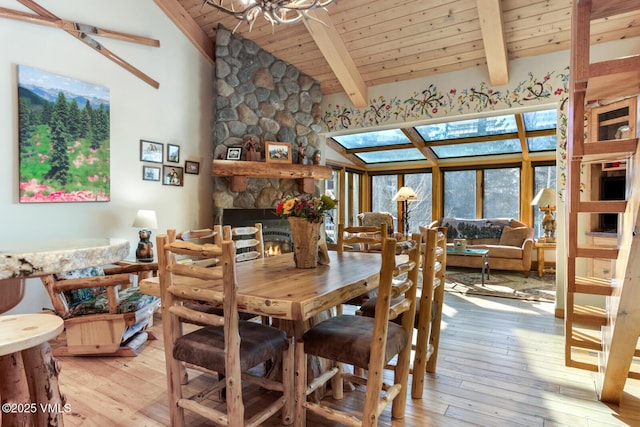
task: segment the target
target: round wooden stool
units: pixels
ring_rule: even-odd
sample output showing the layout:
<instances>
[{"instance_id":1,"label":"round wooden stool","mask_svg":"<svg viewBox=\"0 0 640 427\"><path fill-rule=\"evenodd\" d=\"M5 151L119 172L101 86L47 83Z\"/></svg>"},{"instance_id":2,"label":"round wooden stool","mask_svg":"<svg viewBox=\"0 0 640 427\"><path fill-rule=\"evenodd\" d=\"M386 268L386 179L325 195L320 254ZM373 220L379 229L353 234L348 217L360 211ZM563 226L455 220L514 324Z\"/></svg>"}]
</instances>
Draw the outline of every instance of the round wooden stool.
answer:
<instances>
[{"instance_id":1,"label":"round wooden stool","mask_svg":"<svg viewBox=\"0 0 640 427\"><path fill-rule=\"evenodd\" d=\"M58 379L59 367L53 357L48 341L58 336L64 329L64 322L59 316L44 314L0 315L0 396L2 403L2 425L8 426L21 425L47 426L52 425L63 426L62 414L65 410L64 400L59 391Z\"/></svg>"}]
</instances>

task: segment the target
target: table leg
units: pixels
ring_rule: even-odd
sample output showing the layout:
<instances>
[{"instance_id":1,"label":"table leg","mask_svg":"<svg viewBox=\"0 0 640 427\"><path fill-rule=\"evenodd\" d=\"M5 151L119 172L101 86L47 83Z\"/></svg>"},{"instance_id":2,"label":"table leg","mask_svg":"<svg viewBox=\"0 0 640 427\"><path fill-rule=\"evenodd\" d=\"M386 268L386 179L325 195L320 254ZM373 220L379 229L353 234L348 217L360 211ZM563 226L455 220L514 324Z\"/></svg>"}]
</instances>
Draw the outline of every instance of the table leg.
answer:
<instances>
[{"instance_id":1,"label":"table leg","mask_svg":"<svg viewBox=\"0 0 640 427\"><path fill-rule=\"evenodd\" d=\"M488 256L487 254L483 254L482 257L482 261L481 282L481 286L485 286L485 273L486 275L487 280L490 279L490 268Z\"/></svg>"},{"instance_id":2,"label":"table leg","mask_svg":"<svg viewBox=\"0 0 640 427\"><path fill-rule=\"evenodd\" d=\"M26 377L21 352L14 353L0 356L0 395L3 405L3 409L0 415L1 420L0 424L8 426L29 426L33 425L33 412L31 406L32 402ZM5 409L5 404L8 405Z\"/></svg>"},{"instance_id":3,"label":"table leg","mask_svg":"<svg viewBox=\"0 0 640 427\"><path fill-rule=\"evenodd\" d=\"M68 410L64 396L60 392L58 378L60 367L58 363L53 357L49 343L45 342L39 345L26 349L21 352L32 401L38 406L35 416L36 420L34 425L39 427L54 426L61 427L64 425L63 418L63 413Z\"/></svg>"},{"instance_id":4,"label":"table leg","mask_svg":"<svg viewBox=\"0 0 640 427\"><path fill-rule=\"evenodd\" d=\"M538 247L537 249L538 267L538 271L539 277L543 277L544 273L544 265L545 261L544 256L544 248L542 247Z\"/></svg>"}]
</instances>

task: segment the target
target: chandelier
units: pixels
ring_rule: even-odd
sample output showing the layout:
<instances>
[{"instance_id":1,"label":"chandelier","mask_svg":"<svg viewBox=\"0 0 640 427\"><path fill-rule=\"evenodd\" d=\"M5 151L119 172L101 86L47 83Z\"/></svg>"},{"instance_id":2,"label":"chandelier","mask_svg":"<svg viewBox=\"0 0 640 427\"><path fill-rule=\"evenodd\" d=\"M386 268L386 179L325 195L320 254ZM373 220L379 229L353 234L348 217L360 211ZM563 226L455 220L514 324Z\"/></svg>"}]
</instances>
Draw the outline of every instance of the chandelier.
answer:
<instances>
[{"instance_id":1,"label":"chandelier","mask_svg":"<svg viewBox=\"0 0 640 427\"><path fill-rule=\"evenodd\" d=\"M304 19L311 19L319 21L308 14L308 11L313 9L324 8L337 0L227 0L203 0L205 4L210 6L218 10L233 16L240 21L233 30L235 32L238 27L244 22L248 22L250 32L257 18L261 15L273 26L281 24L291 24L296 23Z\"/></svg>"}]
</instances>

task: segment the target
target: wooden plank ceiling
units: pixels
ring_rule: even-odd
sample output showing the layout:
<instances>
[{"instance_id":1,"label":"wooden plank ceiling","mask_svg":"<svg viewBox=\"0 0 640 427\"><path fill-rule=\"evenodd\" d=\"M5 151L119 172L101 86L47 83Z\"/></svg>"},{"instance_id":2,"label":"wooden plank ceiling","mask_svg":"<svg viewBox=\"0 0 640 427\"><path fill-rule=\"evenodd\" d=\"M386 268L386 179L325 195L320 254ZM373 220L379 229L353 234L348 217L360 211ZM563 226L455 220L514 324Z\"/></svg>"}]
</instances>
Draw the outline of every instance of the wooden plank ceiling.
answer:
<instances>
[{"instance_id":1,"label":"wooden plank ceiling","mask_svg":"<svg viewBox=\"0 0 640 427\"><path fill-rule=\"evenodd\" d=\"M315 11L327 26L310 34L310 29L319 27L314 23L273 26L260 17L250 32L247 24L240 25L236 33L255 42L261 47L319 81L324 95L346 92L356 106L367 105L367 87L479 66L493 85L508 83L508 60L570 49L570 0L342 0L329 6L327 11ZM237 20L206 5L200 0L154 0L207 56L213 58L213 44L219 22L229 29L235 28ZM640 12L630 12L596 22L591 29L592 44L640 36Z\"/></svg>"}]
</instances>

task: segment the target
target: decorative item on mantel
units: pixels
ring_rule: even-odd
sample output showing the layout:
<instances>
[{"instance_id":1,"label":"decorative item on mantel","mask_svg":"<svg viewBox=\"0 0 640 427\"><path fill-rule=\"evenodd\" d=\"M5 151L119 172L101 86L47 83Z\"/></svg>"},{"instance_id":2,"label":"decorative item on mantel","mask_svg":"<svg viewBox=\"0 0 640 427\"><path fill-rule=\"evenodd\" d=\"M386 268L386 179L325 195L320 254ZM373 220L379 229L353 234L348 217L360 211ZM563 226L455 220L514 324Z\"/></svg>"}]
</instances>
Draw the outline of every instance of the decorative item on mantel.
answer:
<instances>
[{"instance_id":1,"label":"decorative item on mantel","mask_svg":"<svg viewBox=\"0 0 640 427\"><path fill-rule=\"evenodd\" d=\"M320 228L324 220L325 212L334 208L337 202L328 196L324 195L320 197L313 197L309 195L302 195L297 197L287 196L279 200L276 210L276 214L281 218L286 218L290 224L292 243L294 254L294 261L297 268L312 268L317 267L319 250Z\"/></svg>"},{"instance_id":2,"label":"decorative item on mantel","mask_svg":"<svg viewBox=\"0 0 640 427\"><path fill-rule=\"evenodd\" d=\"M243 147L247 153L246 156L246 161L261 161L260 149L261 149L260 143L258 139L252 135L248 135L250 136L245 136L244 140L244 145Z\"/></svg>"}]
</instances>

